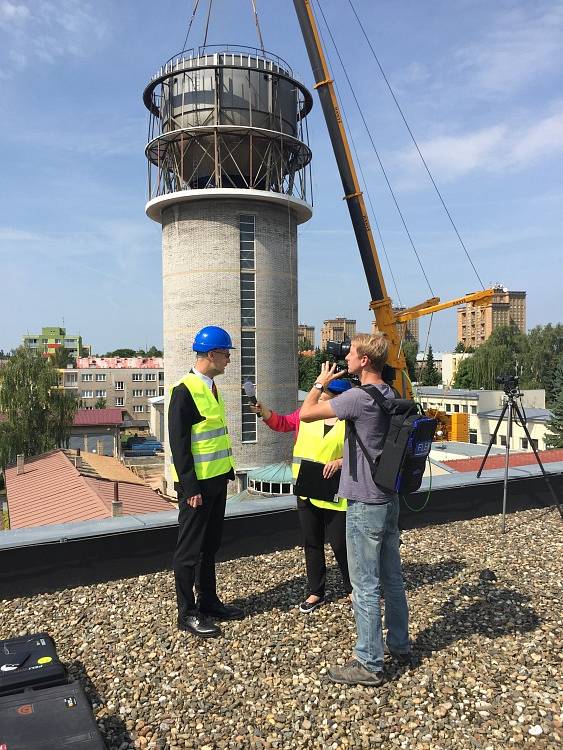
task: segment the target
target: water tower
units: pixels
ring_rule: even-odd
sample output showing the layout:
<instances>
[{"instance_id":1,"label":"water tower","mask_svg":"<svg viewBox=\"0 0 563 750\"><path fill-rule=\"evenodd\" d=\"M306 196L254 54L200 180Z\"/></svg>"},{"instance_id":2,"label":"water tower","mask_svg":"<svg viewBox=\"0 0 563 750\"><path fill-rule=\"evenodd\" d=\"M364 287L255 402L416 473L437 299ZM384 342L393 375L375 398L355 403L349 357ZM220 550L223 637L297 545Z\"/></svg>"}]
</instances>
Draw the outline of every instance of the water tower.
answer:
<instances>
[{"instance_id":1,"label":"water tower","mask_svg":"<svg viewBox=\"0 0 563 750\"><path fill-rule=\"evenodd\" d=\"M260 397L276 411L285 412L296 409L297 385L297 226L310 218L313 210L307 201L308 169L312 154L304 138L305 118L312 106L311 93L295 78L289 66L278 57L257 49L207 46L174 55L156 74L144 90L143 100L150 113L149 140L147 147L149 199L145 209L148 216L162 225L165 390L167 403L170 388L194 363L191 342L196 331L205 325L221 325L233 335L236 352L219 385L226 401L237 469L241 471L289 458L291 437L259 427L241 387L247 378L256 383Z\"/></svg>"}]
</instances>

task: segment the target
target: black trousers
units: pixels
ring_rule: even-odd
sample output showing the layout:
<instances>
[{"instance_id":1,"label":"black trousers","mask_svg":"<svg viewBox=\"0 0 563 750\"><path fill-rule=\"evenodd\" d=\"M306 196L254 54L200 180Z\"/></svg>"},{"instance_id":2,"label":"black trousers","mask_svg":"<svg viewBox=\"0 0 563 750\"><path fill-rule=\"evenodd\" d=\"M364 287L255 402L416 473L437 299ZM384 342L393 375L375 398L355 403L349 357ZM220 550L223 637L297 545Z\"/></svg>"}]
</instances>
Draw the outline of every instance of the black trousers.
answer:
<instances>
[{"instance_id":1,"label":"black trousers","mask_svg":"<svg viewBox=\"0 0 563 750\"><path fill-rule=\"evenodd\" d=\"M221 543L226 501L228 474L199 481L203 504L196 508L189 507L185 498L179 500L179 533L173 562L179 619L196 614L198 610L194 594L194 587L196 583L199 594L199 605L205 608L205 604L212 604L218 601L216 589L215 557Z\"/></svg>"},{"instance_id":2,"label":"black trousers","mask_svg":"<svg viewBox=\"0 0 563 750\"><path fill-rule=\"evenodd\" d=\"M308 595L324 596L326 583L325 538L330 543L340 570L345 591L350 594L352 590L348 569L346 545L346 512L320 508L311 504L308 500L297 499L298 516L302 532L308 584Z\"/></svg>"}]
</instances>

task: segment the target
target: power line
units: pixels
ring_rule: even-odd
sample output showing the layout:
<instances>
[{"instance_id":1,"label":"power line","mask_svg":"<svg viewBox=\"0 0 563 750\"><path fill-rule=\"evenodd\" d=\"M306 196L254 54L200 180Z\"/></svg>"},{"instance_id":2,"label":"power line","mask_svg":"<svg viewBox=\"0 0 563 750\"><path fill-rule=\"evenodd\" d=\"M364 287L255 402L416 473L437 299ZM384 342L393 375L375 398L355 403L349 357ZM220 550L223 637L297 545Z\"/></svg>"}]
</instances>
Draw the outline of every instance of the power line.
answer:
<instances>
[{"instance_id":1,"label":"power line","mask_svg":"<svg viewBox=\"0 0 563 750\"><path fill-rule=\"evenodd\" d=\"M433 177L410 127L395 94L385 73L379 59L351 0L347 0L354 14L366 41L375 59L381 73L410 136L429 177L439 199L459 241L476 276L483 289L485 288L483 283L458 230L456 225L448 209L440 191Z\"/></svg>"}]
</instances>

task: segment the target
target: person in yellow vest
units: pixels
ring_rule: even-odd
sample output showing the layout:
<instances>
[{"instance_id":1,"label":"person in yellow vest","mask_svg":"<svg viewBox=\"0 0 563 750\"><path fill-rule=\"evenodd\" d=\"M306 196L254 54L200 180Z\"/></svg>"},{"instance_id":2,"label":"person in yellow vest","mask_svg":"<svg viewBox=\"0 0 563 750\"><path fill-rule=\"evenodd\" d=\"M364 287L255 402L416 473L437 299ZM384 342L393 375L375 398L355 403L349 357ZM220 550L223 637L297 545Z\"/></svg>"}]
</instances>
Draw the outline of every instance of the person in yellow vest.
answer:
<instances>
[{"instance_id":1,"label":"person in yellow vest","mask_svg":"<svg viewBox=\"0 0 563 750\"><path fill-rule=\"evenodd\" d=\"M310 613L325 603L326 567L324 547L326 539L330 543L340 570L345 591L349 595L352 590L348 571L346 541L346 499L340 498L335 502L299 497L297 501L298 516L302 533L308 585L308 595L298 608L303 613ZM330 477L341 468L344 442L345 423L334 418L308 424L299 421L299 409L289 415L281 415L272 411L262 403L257 403L251 410L261 415L266 425L272 430L284 432L295 432L296 440L294 447L292 467L293 479L297 479L301 459L314 460L325 464L325 477ZM335 380L330 383L320 396L321 401L332 399L352 386L348 380Z\"/></svg>"},{"instance_id":2,"label":"person in yellow vest","mask_svg":"<svg viewBox=\"0 0 563 750\"><path fill-rule=\"evenodd\" d=\"M239 608L225 604L218 597L216 587L215 556L221 544L228 479L234 479L234 465L231 442L227 428L224 401L214 382L216 376L223 374L230 359L230 350L234 348L229 334L223 329L216 326L206 326L196 334L192 347L196 354L196 361L191 371L172 388L168 416L169 439L172 456L172 473L178 497L179 517L179 533L173 562L178 608L178 628L203 638L219 636L222 632L214 620L242 619L245 613ZM199 566L198 595L197 602L194 593L197 566Z\"/></svg>"}]
</instances>

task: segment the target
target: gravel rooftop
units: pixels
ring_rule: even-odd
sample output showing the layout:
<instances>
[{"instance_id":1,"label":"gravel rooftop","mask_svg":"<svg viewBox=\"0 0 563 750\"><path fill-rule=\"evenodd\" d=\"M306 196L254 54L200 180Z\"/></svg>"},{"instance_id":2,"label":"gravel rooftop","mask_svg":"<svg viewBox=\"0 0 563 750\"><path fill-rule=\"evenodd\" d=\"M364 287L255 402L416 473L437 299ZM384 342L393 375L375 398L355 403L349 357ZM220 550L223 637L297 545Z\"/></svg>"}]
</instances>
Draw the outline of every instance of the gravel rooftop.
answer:
<instances>
[{"instance_id":1,"label":"gravel rooftop","mask_svg":"<svg viewBox=\"0 0 563 750\"><path fill-rule=\"evenodd\" d=\"M220 564L218 576L223 599L243 606L249 614L244 621L224 624L224 637L203 642L175 629L176 611L172 573L168 572L3 602L0 608L0 638L47 629L56 639L60 656L69 665L71 676L82 681L93 701L97 719L110 750L133 748L164 749L359 748L457 749L562 748L563 744L561 521L556 512L528 511L508 516L508 534L501 536L498 516L404 532L402 548L415 662L409 669L388 662L386 683L379 689L332 685L326 676L327 666L349 659L355 633L350 603L342 595L333 558L329 572L330 602L309 616L300 614L296 608L304 593L303 557L300 548ZM494 571L496 582L479 578L483 571Z\"/></svg>"}]
</instances>

